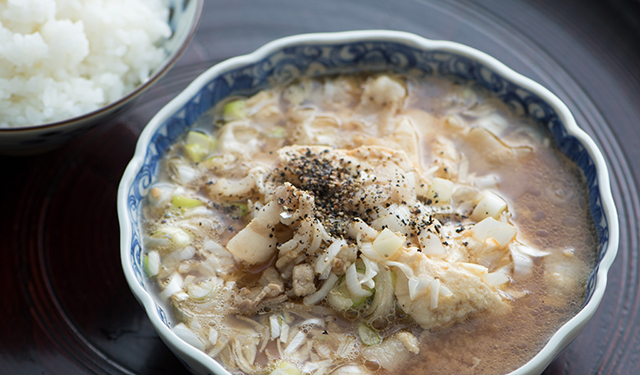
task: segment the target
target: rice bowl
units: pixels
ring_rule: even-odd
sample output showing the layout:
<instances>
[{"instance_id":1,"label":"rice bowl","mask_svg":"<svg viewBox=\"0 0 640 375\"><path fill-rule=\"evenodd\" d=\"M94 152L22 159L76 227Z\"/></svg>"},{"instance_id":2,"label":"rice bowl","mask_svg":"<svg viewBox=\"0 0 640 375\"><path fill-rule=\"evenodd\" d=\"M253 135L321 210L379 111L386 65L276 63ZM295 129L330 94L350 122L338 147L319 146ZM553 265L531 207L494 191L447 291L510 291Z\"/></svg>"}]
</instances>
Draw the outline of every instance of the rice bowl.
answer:
<instances>
[{"instance_id":1,"label":"rice bowl","mask_svg":"<svg viewBox=\"0 0 640 375\"><path fill-rule=\"evenodd\" d=\"M202 8L202 1L186 2L177 1L131 2L58 2L43 0L36 3L23 5L15 3L3 6L1 39L3 62L0 66L0 89L2 100L0 104L0 152L14 154L40 152L55 148L72 137L109 118L158 80L177 60L194 34Z\"/></svg>"}]
</instances>

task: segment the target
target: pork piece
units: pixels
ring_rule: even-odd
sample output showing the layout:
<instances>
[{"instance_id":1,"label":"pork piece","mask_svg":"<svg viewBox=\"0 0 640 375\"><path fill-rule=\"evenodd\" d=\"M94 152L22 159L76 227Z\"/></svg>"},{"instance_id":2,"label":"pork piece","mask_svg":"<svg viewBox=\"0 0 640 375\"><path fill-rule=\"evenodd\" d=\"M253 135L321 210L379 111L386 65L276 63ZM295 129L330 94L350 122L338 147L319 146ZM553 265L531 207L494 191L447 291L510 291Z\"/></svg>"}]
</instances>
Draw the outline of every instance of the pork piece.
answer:
<instances>
[{"instance_id":1,"label":"pork piece","mask_svg":"<svg viewBox=\"0 0 640 375\"><path fill-rule=\"evenodd\" d=\"M419 350L417 347L417 339L411 333L405 332L401 332L393 336L386 338L381 344L365 347L362 350L363 357L370 361L377 363L383 368L388 371L392 371L397 370L410 359L412 354L416 354Z\"/></svg>"},{"instance_id":2,"label":"pork piece","mask_svg":"<svg viewBox=\"0 0 640 375\"><path fill-rule=\"evenodd\" d=\"M402 83L395 79L385 75L382 75L367 82L361 98L361 106L370 106L373 108L384 108L391 107L395 109L399 108L407 95L406 89Z\"/></svg>"},{"instance_id":3,"label":"pork piece","mask_svg":"<svg viewBox=\"0 0 640 375\"><path fill-rule=\"evenodd\" d=\"M489 131L480 127L473 127L465 136L466 140L472 145L480 158L491 164L504 165L510 164L530 155L533 149L529 146L513 147L508 145Z\"/></svg>"},{"instance_id":4,"label":"pork piece","mask_svg":"<svg viewBox=\"0 0 640 375\"><path fill-rule=\"evenodd\" d=\"M397 116L386 130L388 132L377 136L373 135L369 136L358 135L354 136L354 141L356 141L358 146L380 146L396 150L403 150L414 164L420 165L421 161L421 153L419 144L421 139L419 134L412 119L406 116ZM358 147L343 147L353 149Z\"/></svg>"},{"instance_id":5,"label":"pork piece","mask_svg":"<svg viewBox=\"0 0 640 375\"><path fill-rule=\"evenodd\" d=\"M240 314L252 314L262 306L279 303L287 298L282 294L284 290L284 285L279 273L274 267L268 267L262 274L259 281L259 285L249 288L246 287L239 290L235 299L237 309Z\"/></svg>"},{"instance_id":6,"label":"pork piece","mask_svg":"<svg viewBox=\"0 0 640 375\"><path fill-rule=\"evenodd\" d=\"M400 342L404 345L404 347L412 353L414 354L418 354L419 352L419 344L418 340L412 333L408 332L401 332L396 335L396 336Z\"/></svg>"},{"instance_id":7,"label":"pork piece","mask_svg":"<svg viewBox=\"0 0 640 375\"><path fill-rule=\"evenodd\" d=\"M297 296L305 296L311 294L317 290L314 283L314 271L311 265L307 263L297 265L293 269L293 273L292 277L294 294Z\"/></svg>"},{"instance_id":8,"label":"pork piece","mask_svg":"<svg viewBox=\"0 0 640 375\"><path fill-rule=\"evenodd\" d=\"M447 179L458 179L458 168L461 158L460 154L457 151L455 146L451 140L444 137L439 136L433 144L432 155L436 165L439 167L434 176Z\"/></svg>"},{"instance_id":9,"label":"pork piece","mask_svg":"<svg viewBox=\"0 0 640 375\"><path fill-rule=\"evenodd\" d=\"M247 176L242 179L234 181L223 178L214 183L209 185L205 185L205 190L211 199L220 202L234 202L246 200L253 192L256 187L255 179L251 176Z\"/></svg>"},{"instance_id":10,"label":"pork piece","mask_svg":"<svg viewBox=\"0 0 640 375\"><path fill-rule=\"evenodd\" d=\"M292 128L290 139L291 143L296 144L303 144L307 145L312 144L336 144L340 142L340 133L341 123L337 118L330 116L323 116L318 115L314 116L308 116L305 120L300 123L295 123L291 124ZM311 114L302 112L304 113L294 115L300 117Z\"/></svg>"},{"instance_id":11,"label":"pork piece","mask_svg":"<svg viewBox=\"0 0 640 375\"><path fill-rule=\"evenodd\" d=\"M397 278L395 292L398 302L404 311L425 329L435 328L461 322L470 317L486 312L502 313L509 311L509 305L501 299L499 292L485 284L480 277L442 260L434 260L419 252L403 251L397 260L410 266L414 273L414 280L410 280L402 271L394 270ZM432 302L433 292L437 294ZM437 287L432 286L433 281Z\"/></svg>"},{"instance_id":12,"label":"pork piece","mask_svg":"<svg viewBox=\"0 0 640 375\"><path fill-rule=\"evenodd\" d=\"M560 306L564 303L572 298L573 293L584 286L579 283L581 279L580 275L588 274L587 264L576 256L570 251L555 251L545 258L544 283L547 289L547 295L545 298L545 305L556 306Z\"/></svg>"},{"instance_id":13,"label":"pork piece","mask_svg":"<svg viewBox=\"0 0 640 375\"><path fill-rule=\"evenodd\" d=\"M267 293L267 297L276 297L284 291L284 285L279 273L274 267L268 267L263 273L261 277L260 282L264 290L269 289Z\"/></svg>"},{"instance_id":14,"label":"pork piece","mask_svg":"<svg viewBox=\"0 0 640 375\"><path fill-rule=\"evenodd\" d=\"M392 134L384 139L387 142L393 141L398 145L397 149L405 151L411 159L411 161L419 165L421 158L420 156L419 135L412 121L407 117L400 117Z\"/></svg>"}]
</instances>

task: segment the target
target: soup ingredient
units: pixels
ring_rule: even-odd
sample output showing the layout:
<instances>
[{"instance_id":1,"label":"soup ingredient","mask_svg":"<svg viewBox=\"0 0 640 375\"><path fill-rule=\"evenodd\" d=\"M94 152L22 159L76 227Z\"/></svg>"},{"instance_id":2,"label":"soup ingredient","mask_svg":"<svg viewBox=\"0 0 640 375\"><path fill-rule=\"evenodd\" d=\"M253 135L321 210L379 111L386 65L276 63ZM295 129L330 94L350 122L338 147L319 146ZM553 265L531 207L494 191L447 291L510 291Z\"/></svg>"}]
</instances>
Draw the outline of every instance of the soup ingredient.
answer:
<instances>
[{"instance_id":1,"label":"soup ingredient","mask_svg":"<svg viewBox=\"0 0 640 375\"><path fill-rule=\"evenodd\" d=\"M498 373L515 367L531 357L557 325L576 311L571 306L582 298L590 258L594 252L594 234L582 200L586 194L580 179L549 146L548 134L516 116L508 117L516 124L508 125L504 108L486 98L467 105L488 109L457 107L474 93L442 80L384 75L303 79L287 87L262 91L249 98L234 98L212 110L215 124L190 131L164 160L163 179L152 188L145 210L147 222L145 241L145 270L156 281L160 298L171 305L177 316L176 334L218 360L232 372L252 374L395 374L422 373L427 362L431 373ZM543 229L557 228L566 216L583 218L580 233L543 234ZM522 339L531 349L523 355L502 344ZM573 200L558 205L558 189L546 189L557 184L577 193L561 195ZM547 211L551 220L543 226L533 219L532 209ZM527 173L540 173L528 186ZM542 306L524 318L529 306Z\"/></svg>"},{"instance_id":2,"label":"soup ingredient","mask_svg":"<svg viewBox=\"0 0 640 375\"><path fill-rule=\"evenodd\" d=\"M0 127L15 127L53 122L87 113L122 97L136 86L147 79L165 57L165 51L156 45L163 39L170 36L171 31L168 24L168 7L164 0L32 0L28 1L0 1Z\"/></svg>"}]
</instances>

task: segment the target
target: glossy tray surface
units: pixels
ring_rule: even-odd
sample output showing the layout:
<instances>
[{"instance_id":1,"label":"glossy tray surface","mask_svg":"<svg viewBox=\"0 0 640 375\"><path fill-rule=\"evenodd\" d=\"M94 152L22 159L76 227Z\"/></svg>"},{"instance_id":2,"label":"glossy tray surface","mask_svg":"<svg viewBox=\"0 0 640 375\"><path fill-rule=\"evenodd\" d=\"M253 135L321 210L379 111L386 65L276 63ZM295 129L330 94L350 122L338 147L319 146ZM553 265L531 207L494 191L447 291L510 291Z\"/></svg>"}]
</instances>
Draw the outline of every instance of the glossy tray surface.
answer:
<instances>
[{"instance_id":1,"label":"glossy tray surface","mask_svg":"<svg viewBox=\"0 0 640 375\"><path fill-rule=\"evenodd\" d=\"M428 38L450 40L467 44L491 55L518 72L539 82L560 97L569 107L581 127L597 142L610 167L613 193L620 220L620 249L610 273L608 290L598 311L580 336L551 365L544 374L637 374L640 362L638 267L640 152L640 3L634 0L584 1L563 0L418 1L391 2L375 0L305 2L285 1L206 1L199 31L180 61L163 79L117 119L95 129L59 150L43 155L20 158L0 157L3 184L0 184L0 285L5 286L0 310L5 318L0 321L0 374L179 374L187 372L159 339L143 311L130 292L121 271L119 255L119 233L115 204L117 186L143 126L197 75L220 60L250 52L273 39L299 33L381 28L408 31Z\"/></svg>"}]
</instances>

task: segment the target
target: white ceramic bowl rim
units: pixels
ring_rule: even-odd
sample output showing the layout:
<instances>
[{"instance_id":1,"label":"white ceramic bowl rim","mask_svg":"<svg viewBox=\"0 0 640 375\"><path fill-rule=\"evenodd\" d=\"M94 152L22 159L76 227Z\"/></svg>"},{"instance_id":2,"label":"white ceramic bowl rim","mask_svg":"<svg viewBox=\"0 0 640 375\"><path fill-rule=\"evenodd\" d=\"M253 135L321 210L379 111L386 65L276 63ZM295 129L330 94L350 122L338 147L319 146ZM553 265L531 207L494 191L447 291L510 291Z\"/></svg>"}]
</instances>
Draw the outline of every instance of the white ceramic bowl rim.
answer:
<instances>
[{"instance_id":1,"label":"white ceramic bowl rim","mask_svg":"<svg viewBox=\"0 0 640 375\"><path fill-rule=\"evenodd\" d=\"M181 110L191 98L218 75L262 60L274 53L287 47L302 45L322 45L336 43L363 42L393 42L420 49L445 51L474 60L518 86L522 87L543 99L556 111L568 134L576 138L586 149L595 166L604 219L608 228L608 244L603 255L599 253L596 267L591 279L595 284L591 297L579 313L558 329L541 351L531 360L510 374L525 374L541 372L559 352L576 336L596 310L606 289L607 273L617 254L619 235L618 220L610 188L609 174L604 158L591 138L578 127L568 108L551 92L539 84L517 73L489 55L464 45L446 41L429 40L411 33L385 30L363 30L343 32L303 34L282 38L269 43L249 54L229 59L214 66L199 76L179 95L158 112L145 128L138 141L135 153L124 174L118 192L118 210L121 229L121 256L125 275L132 291L146 310L153 325L164 340L169 340L180 353L201 363L215 373L228 373L224 368L209 356L179 339L160 319L154 298L139 285L132 270L130 255L132 231L127 201L130 187L145 160L147 149L157 129L173 114Z\"/></svg>"}]
</instances>

